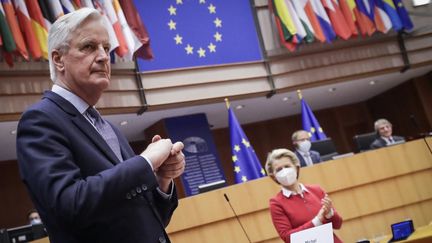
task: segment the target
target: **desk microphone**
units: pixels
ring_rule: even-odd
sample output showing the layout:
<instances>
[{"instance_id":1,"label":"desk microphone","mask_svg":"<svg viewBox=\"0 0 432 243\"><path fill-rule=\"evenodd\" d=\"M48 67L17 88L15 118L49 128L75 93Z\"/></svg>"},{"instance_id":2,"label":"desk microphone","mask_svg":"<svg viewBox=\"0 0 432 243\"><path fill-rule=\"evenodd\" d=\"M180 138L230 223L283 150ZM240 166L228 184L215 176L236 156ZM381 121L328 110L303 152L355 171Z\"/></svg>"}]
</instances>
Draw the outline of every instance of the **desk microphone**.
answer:
<instances>
[{"instance_id":1,"label":"desk microphone","mask_svg":"<svg viewBox=\"0 0 432 243\"><path fill-rule=\"evenodd\" d=\"M224 193L224 196L226 200L230 206L231 209L236 218L242 229L247 238L249 243L251 243L251 241L248 236L248 235L245 230L238 216L233 208L227 195L227 194Z\"/></svg>"}]
</instances>

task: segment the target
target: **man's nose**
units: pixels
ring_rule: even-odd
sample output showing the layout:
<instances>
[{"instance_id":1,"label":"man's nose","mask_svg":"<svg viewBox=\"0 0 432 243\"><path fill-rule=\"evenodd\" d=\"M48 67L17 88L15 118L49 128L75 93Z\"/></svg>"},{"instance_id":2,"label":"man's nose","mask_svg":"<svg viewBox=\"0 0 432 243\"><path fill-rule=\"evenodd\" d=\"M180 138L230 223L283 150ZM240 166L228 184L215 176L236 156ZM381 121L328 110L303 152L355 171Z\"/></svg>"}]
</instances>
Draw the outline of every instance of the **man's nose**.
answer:
<instances>
[{"instance_id":1,"label":"man's nose","mask_svg":"<svg viewBox=\"0 0 432 243\"><path fill-rule=\"evenodd\" d=\"M107 52L105 48L103 46L99 46L97 50L97 57L96 61L99 62L108 62L110 58L109 52Z\"/></svg>"}]
</instances>

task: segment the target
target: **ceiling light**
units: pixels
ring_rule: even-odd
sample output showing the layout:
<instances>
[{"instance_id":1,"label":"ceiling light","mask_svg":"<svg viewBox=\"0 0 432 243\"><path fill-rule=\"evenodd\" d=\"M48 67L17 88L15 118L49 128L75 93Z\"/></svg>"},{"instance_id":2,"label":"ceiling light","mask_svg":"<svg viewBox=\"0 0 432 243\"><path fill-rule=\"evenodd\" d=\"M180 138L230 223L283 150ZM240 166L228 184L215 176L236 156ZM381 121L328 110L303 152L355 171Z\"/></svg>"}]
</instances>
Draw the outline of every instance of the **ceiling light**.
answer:
<instances>
[{"instance_id":1,"label":"ceiling light","mask_svg":"<svg viewBox=\"0 0 432 243\"><path fill-rule=\"evenodd\" d=\"M13 135L15 135L17 132L17 130L12 130L10 133Z\"/></svg>"},{"instance_id":2,"label":"ceiling light","mask_svg":"<svg viewBox=\"0 0 432 243\"><path fill-rule=\"evenodd\" d=\"M285 97L281 100L286 101L287 101L292 98L290 97Z\"/></svg>"},{"instance_id":3,"label":"ceiling light","mask_svg":"<svg viewBox=\"0 0 432 243\"><path fill-rule=\"evenodd\" d=\"M242 109L246 106L243 105L238 105L235 107L237 110Z\"/></svg>"},{"instance_id":4,"label":"ceiling light","mask_svg":"<svg viewBox=\"0 0 432 243\"><path fill-rule=\"evenodd\" d=\"M121 121L120 124L120 126L124 126L128 124L128 121Z\"/></svg>"},{"instance_id":5,"label":"ceiling light","mask_svg":"<svg viewBox=\"0 0 432 243\"><path fill-rule=\"evenodd\" d=\"M327 90L330 92L335 92L336 90L336 88L334 87L330 88Z\"/></svg>"},{"instance_id":6,"label":"ceiling light","mask_svg":"<svg viewBox=\"0 0 432 243\"><path fill-rule=\"evenodd\" d=\"M373 80L368 83L371 85L375 85L377 82Z\"/></svg>"}]
</instances>

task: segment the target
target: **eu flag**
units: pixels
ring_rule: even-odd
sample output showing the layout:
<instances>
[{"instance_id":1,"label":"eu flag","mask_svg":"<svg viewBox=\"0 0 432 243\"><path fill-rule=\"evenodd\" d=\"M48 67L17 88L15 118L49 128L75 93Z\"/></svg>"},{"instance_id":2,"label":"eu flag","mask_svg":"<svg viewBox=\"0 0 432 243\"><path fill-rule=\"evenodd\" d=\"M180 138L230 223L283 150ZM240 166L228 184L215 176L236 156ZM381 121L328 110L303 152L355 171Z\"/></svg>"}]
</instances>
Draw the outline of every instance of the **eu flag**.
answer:
<instances>
[{"instance_id":1,"label":"eu flag","mask_svg":"<svg viewBox=\"0 0 432 243\"><path fill-rule=\"evenodd\" d=\"M327 138L327 137L323 131L312 111L309 106L303 98L301 98L302 121L303 129L304 130L309 132L311 141L321 140Z\"/></svg>"},{"instance_id":2,"label":"eu flag","mask_svg":"<svg viewBox=\"0 0 432 243\"><path fill-rule=\"evenodd\" d=\"M260 163L249 141L238 122L236 117L231 108L228 108L229 118L230 135L232 154L232 160L234 168L235 176L235 182L240 183L255 179L260 178L265 176L265 172Z\"/></svg>"},{"instance_id":3,"label":"eu flag","mask_svg":"<svg viewBox=\"0 0 432 243\"><path fill-rule=\"evenodd\" d=\"M138 60L138 67L141 72L157 70L173 69L234 63L241 63L262 60L261 51L249 0L237 0L233 1L221 0L134 0L135 4L140 15L148 30L155 59L151 61Z\"/></svg>"}]
</instances>

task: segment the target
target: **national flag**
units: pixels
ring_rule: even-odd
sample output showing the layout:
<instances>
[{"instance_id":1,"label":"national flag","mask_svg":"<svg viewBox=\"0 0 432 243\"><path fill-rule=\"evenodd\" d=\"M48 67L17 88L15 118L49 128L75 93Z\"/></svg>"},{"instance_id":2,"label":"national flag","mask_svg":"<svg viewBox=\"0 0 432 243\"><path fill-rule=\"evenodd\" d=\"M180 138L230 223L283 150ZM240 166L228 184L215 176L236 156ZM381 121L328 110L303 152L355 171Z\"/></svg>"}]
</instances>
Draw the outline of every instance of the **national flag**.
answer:
<instances>
[{"instance_id":1,"label":"national flag","mask_svg":"<svg viewBox=\"0 0 432 243\"><path fill-rule=\"evenodd\" d=\"M302 122L303 130L304 130L309 132L311 141L321 140L327 138L327 137L324 132L306 101L304 100L300 91L299 89L298 92L299 98L301 101L302 118Z\"/></svg>"},{"instance_id":2,"label":"national flag","mask_svg":"<svg viewBox=\"0 0 432 243\"><path fill-rule=\"evenodd\" d=\"M82 7L85 7L94 8L94 6L92 0L82 0L81 3Z\"/></svg>"},{"instance_id":3,"label":"national flag","mask_svg":"<svg viewBox=\"0 0 432 243\"><path fill-rule=\"evenodd\" d=\"M401 30L403 28L401 20L399 16L396 8L392 0L376 0L376 3L378 7L382 9L386 12L390 19L392 24L392 28L397 31Z\"/></svg>"},{"instance_id":4,"label":"national flag","mask_svg":"<svg viewBox=\"0 0 432 243\"><path fill-rule=\"evenodd\" d=\"M383 5L379 4L379 0L378 1L376 0L375 9L375 23L378 30L383 33L387 33L392 27L392 24L389 16L388 15L384 10Z\"/></svg>"},{"instance_id":5,"label":"national flag","mask_svg":"<svg viewBox=\"0 0 432 243\"><path fill-rule=\"evenodd\" d=\"M27 7L23 0L14 0L15 10L18 20L18 22L20 26L21 33L24 33L24 38L29 51L32 57L32 58L36 60L41 58L42 56L42 51L35 33L32 27L32 21L28 12Z\"/></svg>"},{"instance_id":6,"label":"national flag","mask_svg":"<svg viewBox=\"0 0 432 243\"><path fill-rule=\"evenodd\" d=\"M301 22L299 17L296 12L293 5L292 0L285 0L286 4L288 8L288 11L290 15L294 25L297 31L296 38L297 36L297 41L300 42L307 36L307 34Z\"/></svg>"},{"instance_id":7,"label":"national flag","mask_svg":"<svg viewBox=\"0 0 432 243\"><path fill-rule=\"evenodd\" d=\"M75 11L76 9L70 0L61 0L61 4L63 9L64 14L65 14Z\"/></svg>"},{"instance_id":8,"label":"national flag","mask_svg":"<svg viewBox=\"0 0 432 243\"><path fill-rule=\"evenodd\" d=\"M6 17L7 22L8 24L16 46L16 51L23 57L27 60L29 59L28 53L27 50L23 36L19 27L19 26L18 22L16 18L16 14L13 6L10 0L1 0Z\"/></svg>"},{"instance_id":9,"label":"national flag","mask_svg":"<svg viewBox=\"0 0 432 243\"><path fill-rule=\"evenodd\" d=\"M314 30L305 12L305 5L308 1L298 0L291 0L292 3L295 11L304 30L306 34L304 38L307 43L309 43L313 42L315 38Z\"/></svg>"},{"instance_id":10,"label":"national flag","mask_svg":"<svg viewBox=\"0 0 432 243\"><path fill-rule=\"evenodd\" d=\"M117 55L121 57L125 56L128 52L128 49L125 38L122 31L122 27L119 21L113 6L111 0L98 0L101 5L101 6L113 27L115 33L119 44L115 51Z\"/></svg>"},{"instance_id":11,"label":"national flag","mask_svg":"<svg viewBox=\"0 0 432 243\"><path fill-rule=\"evenodd\" d=\"M234 169L235 179L235 183L241 183L260 178L265 176L265 172L260 162L247 137L241 127L234 113L231 108L227 105L228 107L230 136L232 155L232 160Z\"/></svg>"},{"instance_id":12,"label":"national flag","mask_svg":"<svg viewBox=\"0 0 432 243\"><path fill-rule=\"evenodd\" d=\"M47 46L48 38L48 33L42 13L38 3L37 0L26 0L26 4L28 8L29 14L31 18L32 27L37 38L40 48L42 52L42 56L46 59L48 59L48 50Z\"/></svg>"},{"instance_id":13,"label":"national flag","mask_svg":"<svg viewBox=\"0 0 432 243\"><path fill-rule=\"evenodd\" d=\"M79 9L82 8L81 0L73 0L72 3L75 9Z\"/></svg>"},{"instance_id":14,"label":"national flag","mask_svg":"<svg viewBox=\"0 0 432 243\"><path fill-rule=\"evenodd\" d=\"M320 25L322 29L327 42L329 42L333 41L336 37L336 35L332 26L329 18L320 0L310 0L311 6L319 21Z\"/></svg>"},{"instance_id":15,"label":"national flag","mask_svg":"<svg viewBox=\"0 0 432 243\"><path fill-rule=\"evenodd\" d=\"M61 0L50 0L48 1L49 5L49 8L51 13L55 20L64 15L63 9L61 4L60 1Z\"/></svg>"},{"instance_id":16,"label":"national flag","mask_svg":"<svg viewBox=\"0 0 432 243\"><path fill-rule=\"evenodd\" d=\"M343 39L347 40L351 37L352 33L347 24L343 14L339 7L339 5L333 0L321 0L323 7L326 9L331 22L334 30L337 35Z\"/></svg>"},{"instance_id":17,"label":"national flag","mask_svg":"<svg viewBox=\"0 0 432 243\"><path fill-rule=\"evenodd\" d=\"M274 0L270 0L269 3L269 8L272 13L273 13L277 29L279 34L278 35L280 39L280 43L286 48L290 51L295 51L297 43L292 43L294 42L287 41L287 39L291 39L291 35L287 29L283 25L281 22L281 21L274 8L273 1Z\"/></svg>"},{"instance_id":18,"label":"national flag","mask_svg":"<svg viewBox=\"0 0 432 243\"><path fill-rule=\"evenodd\" d=\"M356 18L353 10L357 7L356 6L354 0L339 0L339 2L340 8L343 14L347 24L351 31L352 35L356 36L358 35L358 31L356 27Z\"/></svg>"},{"instance_id":19,"label":"national flag","mask_svg":"<svg viewBox=\"0 0 432 243\"><path fill-rule=\"evenodd\" d=\"M110 51L111 61L115 60L112 58L113 54L111 52L116 49L119 45L116 34L111 23L103 9L101 5L98 1L90 2L89 0L85 0L82 2L84 6L88 7L93 8L99 11L99 12L102 16L102 21L108 33L110 42Z\"/></svg>"},{"instance_id":20,"label":"national flag","mask_svg":"<svg viewBox=\"0 0 432 243\"><path fill-rule=\"evenodd\" d=\"M305 13L311 24L314 31L314 36L321 42L325 42L326 40L326 38L324 34L319 21L318 18L313 10L311 3L310 4L309 0L300 0L296 1L293 1L299 3L303 6Z\"/></svg>"},{"instance_id":21,"label":"national flag","mask_svg":"<svg viewBox=\"0 0 432 243\"><path fill-rule=\"evenodd\" d=\"M148 0L144 1L134 0L135 5L150 34L152 41L152 49L156 56L150 63L138 58L138 67L140 71L149 71L197 67L201 66L224 65L230 63L256 62L263 60L253 15L253 9L249 0L237 0L233 1L219 0L196 0L192 1L178 0Z\"/></svg>"},{"instance_id":22,"label":"national flag","mask_svg":"<svg viewBox=\"0 0 432 243\"><path fill-rule=\"evenodd\" d=\"M362 34L363 35L367 35L366 34L370 36L374 33L376 29L375 28L374 20L373 16L369 18L369 12L366 7L366 6L370 6L368 0L355 0L356 5L357 7L354 11L360 30ZM364 1L366 1L367 5L363 2Z\"/></svg>"},{"instance_id":23,"label":"national flag","mask_svg":"<svg viewBox=\"0 0 432 243\"><path fill-rule=\"evenodd\" d=\"M12 33L6 20L5 12L2 6L2 4L0 4L0 31L3 41L4 50L7 52L13 52L16 50L16 46Z\"/></svg>"},{"instance_id":24,"label":"national flag","mask_svg":"<svg viewBox=\"0 0 432 243\"><path fill-rule=\"evenodd\" d=\"M153 53L150 47L150 40L148 32L142 21L140 16L137 11L133 1L127 0L120 0L119 2L125 16L127 22L135 37L137 37L141 44L141 46L135 52L135 57L140 57L144 59L153 59Z\"/></svg>"},{"instance_id":25,"label":"national flag","mask_svg":"<svg viewBox=\"0 0 432 243\"><path fill-rule=\"evenodd\" d=\"M274 0L273 3L274 9L276 14L279 18L283 27L286 31L284 31L285 40L287 41L291 41L293 37L297 34L297 30L292 17L289 12L287 2L284 1L286 0Z\"/></svg>"},{"instance_id":26,"label":"national flag","mask_svg":"<svg viewBox=\"0 0 432 243\"><path fill-rule=\"evenodd\" d=\"M142 45L142 44L132 31L129 26L120 5L118 0L113 0L113 6L116 13L124 35L128 50L128 51L125 56L126 59L132 61L133 59L134 52L139 49Z\"/></svg>"},{"instance_id":27,"label":"national flag","mask_svg":"<svg viewBox=\"0 0 432 243\"><path fill-rule=\"evenodd\" d=\"M48 31L50 28L52 23L56 20L53 14L50 10L49 7L49 3L44 0L38 0L39 6L41 10L42 15L45 21L45 25Z\"/></svg>"},{"instance_id":28,"label":"national flag","mask_svg":"<svg viewBox=\"0 0 432 243\"><path fill-rule=\"evenodd\" d=\"M394 4L397 9L398 14L402 23L404 29L409 30L413 29L413 27L414 27L412 22L405 7L404 6L402 1L400 0L394 0Z\"/></svg>"},{"instance_id":29,"label":"national flag","mask_svg":"<svg viewBox=\"0 0 432 243\"><path fill-rule=\"evenodd\" d=\"M374 14L375 5L374 0L356 0L356 5L360 12L369 18L371 22L374 22L375 19Z\"/></svg>"}]
</instances>

